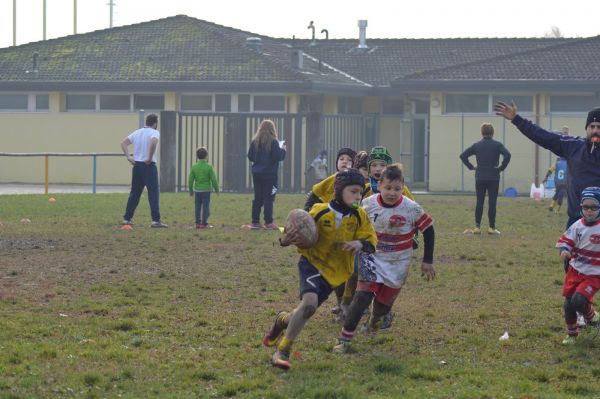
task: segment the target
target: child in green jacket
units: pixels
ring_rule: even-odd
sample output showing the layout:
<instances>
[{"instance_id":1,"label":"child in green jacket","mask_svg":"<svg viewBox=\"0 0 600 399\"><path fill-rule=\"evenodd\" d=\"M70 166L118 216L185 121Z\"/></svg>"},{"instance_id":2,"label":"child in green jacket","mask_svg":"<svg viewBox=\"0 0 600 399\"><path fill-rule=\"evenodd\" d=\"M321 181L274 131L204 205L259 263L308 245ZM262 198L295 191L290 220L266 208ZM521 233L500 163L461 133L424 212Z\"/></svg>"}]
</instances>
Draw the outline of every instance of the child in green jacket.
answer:
<instances>
[{"instance_id":1,"label":"child in green jacket","mask_svg":"<svg viewBox=\"0 0 600 399\"><path fill-rule=\"evenodd\" d=\"M190 196L195 196L195 211L196 229L214 228L214 226L208 224L208 218L210 214L210 200L211 192L213 187L218 196L219 190L219 185L213 167L207 162L208 152L205 147L199 147L196 152L198 160L196 164L193 165L188 179L188 183Z\"/></svg>"}]
</instances>

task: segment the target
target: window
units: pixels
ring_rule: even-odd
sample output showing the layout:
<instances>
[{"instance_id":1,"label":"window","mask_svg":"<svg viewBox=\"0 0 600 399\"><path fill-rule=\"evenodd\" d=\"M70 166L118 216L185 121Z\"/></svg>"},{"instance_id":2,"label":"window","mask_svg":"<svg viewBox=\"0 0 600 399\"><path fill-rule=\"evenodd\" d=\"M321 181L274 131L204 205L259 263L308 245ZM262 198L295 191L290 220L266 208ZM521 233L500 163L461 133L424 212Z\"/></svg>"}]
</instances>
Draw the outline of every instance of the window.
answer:
<instances>
[{"instance_id":1,"label":"window","mask_svg":"<svg viewBox=\"0 0 600 399\"><path fill-rule=\"evenodd\" d=\"M591 109L600 106L600 99L592 96L563 95L565 96L550 96L550 112L578 112L587 113Z\"/></svg>"},{"instance_id":2,"label":"window","mask_svg":"<svg viewBox=\"0 0 600 399\"><path fill-rule=\"evenodd\" d=\"M100 111L130 111L130 100L131 102L130 95L105 95L103 93L100 97Z\"/></svg>"},{"instance_id":3,"label":"window","mask_svg":"<svg viewBox=\"0 0 600 399\"><path fill-rule=\"evenodd\" d=\"M75 110L88 110L95 111L96 107L96 96L91 94L66 94L66 108L68 111Z\"/></svg>"},{"instance_id":4,"label":"window","mask_svg":"<svg viewBox=\"0 0 600 399\"><path fill-rule=\"evenodd\" d=\"M134 94L134 110L164 110L164 95L160 95Z\"/></svg>"},{"instance_id":5,"label":"window","mask_svg":"<svg viewBox=\"0 0 600 399\"><path fill-rule=\"evenodd\" d=\"M215 95L215 111L218 112L230 112L231 110L231 95L226 95L219 94Z\"/></svg>"},{"instance_id":6,"label":"window","mask_svg":"<svg viewBox=\"0 0 600 399\"><path fill-rule=\"evenodd\" d=\"M525 113L529 113L533 112L533 96L518 96L502 95L492 96L492 104L496 104L499 101L506 102L504 103L511 104L513 100L516 105L519 112Z\"/></svg>"},{"instance_id":7,"label":"window","mask_svg":"<svg viewBox=\"0 0 600 399\"><path fill-rule=\"evenodd\" d=\"M354 97L338 97L338 114L362 114L362 98Z\"/></svg>"},{"instance_id":8,"label":"window","mask_svg":"<svg viewBox=\"0 0 600 399\"><path fill-rule=\"evenodd\" d=\"M404 113L404 101L401 99L384 99L383 101L382 112L384 114L400 114L400 115Z\"/></svg>"},{"instance_id":9,"label":"window","mask_svg":"<svg viewBox=\"0 0 600 399\"><path fill-rule=\"evenodd\" d=\"M28 95L24 94L23 95L19 94L7 94L3 95L0 95L0 110L7 111L12 110L16 110L27 111L28 107Z\"/></svg>"},{"instance_id":10,"label":"window","mask_svg":"<svg viewBox=\"0 0 600 399\"><path fill-rule=\"evenodd\" d=\"M49 95L47 94L43 94L41 95L36 95L35 98L35 110L38 111L48 111L49 109Z\"/></svg>"},{"instance_id":11,"label":"window","mask_svg":"<svg viewBox=\"0 0 600 399\"><path fill-rule=\"evenodd\" d=\"M258 112L269 112L267 111L284 112L285 110L285 96L267 95L254 95L253 98L253 111Z\"/></svg>"},{"instance_id":12,"label":"window","mask_svg":"<svg viewBox=\"0 0 600 399\"><path fill-rule=\"evenodd\" d=\"M212 95L181 95L181 111L212 111Z\"/></svg>"},{"instance_id":13,"label":"window","mask_svg":"<svg viewBox=\"0 0 600 399\"><path fill-rule=\"evenodd\" d=\"M250 95L246 94L241 94L239 95L238 96L238 111L241 112L250 112Z\"/></svg>"},{"instance_id":14,"label":"window","mask_svg":"<svg viewBox=\"0 0 600 399\"><path fill-rule=\"evenodd\" d=\"M489 96L486 94L446 94L445 99L445 113L489 113Z\"/></svg>"}]
</instances>

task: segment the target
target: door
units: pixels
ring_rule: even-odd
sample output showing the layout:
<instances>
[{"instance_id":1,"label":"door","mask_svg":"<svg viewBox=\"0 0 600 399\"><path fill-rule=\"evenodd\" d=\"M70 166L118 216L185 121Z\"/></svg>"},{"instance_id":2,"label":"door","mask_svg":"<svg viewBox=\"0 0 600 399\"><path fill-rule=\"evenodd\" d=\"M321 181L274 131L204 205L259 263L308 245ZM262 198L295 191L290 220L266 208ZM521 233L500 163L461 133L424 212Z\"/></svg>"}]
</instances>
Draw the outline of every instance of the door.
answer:
<instances>
[{"instance_id":1,"label":"door","mask_svg":"<svg viewBox=\"0 0 600 399\"><path fill-rule=\"evenodd\" d=\"M413 146L412 151L412 159L413 183L427 188L428 180L428 168L429 136L428 115L420 115L418 114L413 117L412 142Z\"/></svg>"}]
</instances>

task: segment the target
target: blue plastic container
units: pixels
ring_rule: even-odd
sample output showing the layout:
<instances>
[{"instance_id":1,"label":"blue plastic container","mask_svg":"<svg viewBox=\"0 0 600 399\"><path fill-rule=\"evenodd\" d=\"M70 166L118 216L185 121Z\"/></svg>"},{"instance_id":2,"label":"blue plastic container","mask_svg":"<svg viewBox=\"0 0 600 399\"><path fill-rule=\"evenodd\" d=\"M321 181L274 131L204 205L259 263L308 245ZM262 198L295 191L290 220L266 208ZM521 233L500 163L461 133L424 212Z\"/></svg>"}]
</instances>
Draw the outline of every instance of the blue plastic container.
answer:
<instances>
[{"instance_id":1,"label":"blue plastic container","mask_svg":"<svg viewBox=\"0 0 600 399\"><path fill-rule=\"evenodd\" d=\"M509 187L504 190L504 195L505 197L514 198L518 196L518 192L516 188L512 187Z\"/></svg>"}]
</instances>

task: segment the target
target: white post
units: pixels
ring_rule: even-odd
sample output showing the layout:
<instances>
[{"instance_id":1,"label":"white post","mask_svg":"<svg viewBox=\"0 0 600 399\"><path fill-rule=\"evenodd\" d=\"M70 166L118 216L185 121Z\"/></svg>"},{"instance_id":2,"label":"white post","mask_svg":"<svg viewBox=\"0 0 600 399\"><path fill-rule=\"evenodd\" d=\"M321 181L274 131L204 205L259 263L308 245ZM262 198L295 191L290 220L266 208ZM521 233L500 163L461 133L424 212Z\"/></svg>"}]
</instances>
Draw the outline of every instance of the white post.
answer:
<instances>
[{"instance_id":1,"label":"white post","mask_svg":"<svg viewBox=\"0 0 600 399\"><path fill-rule=\"evenodd\" d=\"M43 40L46 40L46 6L47 0L43 0Z\"/></svg>"},{"instance_id":2,"label":"white post","mask_svg":"<svg viewBox=\"0 0 600 399\"><path fill-rule=\"evenodd\" d=\"M16 0L13 0L13 46L16 46Z\"/></svg>"},{"instance_id":3,"label":"white post","mask_svg":"<svg viewBox=\"0 0 600 399\"><path fill-rule=\"evenodd\" d=\"M77 32L77 0L74 0L73 12L74 14L74 34L78 33Z\"/></svg>"}]
</instances>

